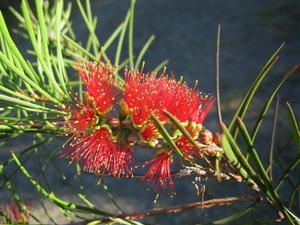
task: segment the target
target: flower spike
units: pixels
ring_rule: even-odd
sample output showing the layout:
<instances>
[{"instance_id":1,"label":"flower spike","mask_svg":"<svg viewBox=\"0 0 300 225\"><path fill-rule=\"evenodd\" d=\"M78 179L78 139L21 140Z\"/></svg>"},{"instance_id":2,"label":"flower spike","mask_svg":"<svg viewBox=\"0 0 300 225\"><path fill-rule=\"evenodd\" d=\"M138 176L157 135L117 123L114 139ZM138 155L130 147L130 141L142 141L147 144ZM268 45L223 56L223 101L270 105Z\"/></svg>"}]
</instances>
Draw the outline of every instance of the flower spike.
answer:
<instances>
[{"instance_id":1,"label":"flower spike","mask_svg":"<svg viewBox=\"0 0 300 225\"><path fill-rule=\"evenodd\" d=\"M206 159L202 150L207 144L203 138L204 134L202 124L213 104L214 99L211 95L200 93L195 88L189 88L183 80L177 81L172 77L168 77L165 72L159 75L155 73L144 73L143 68L136 70L125 69L125 84L119 89L114 76L117 69L110 64L101 61L97 63L87 62L77 63L76 68L86 88L84 101L79 101L75 98L76 104L70 107L64 107L63 110L70 113L70 120L57 123L66 125L67 134L73 134L67 143L68 145L62 152L62 156L70 159L70 163L79 162L85 171L99 175L108 175L116 177L127 176L133 176L134 168L133 146L136 144L162 150L156 157L141 165L151 165L141 180L151 186L158 195L163 189L172 193L174 186L170 167L173 159L171 147L161 139L163 138L150 116L154 115L159 121L159 125L174 132L172 138L179 155L191 161L195 158ZM115 115L117 111L108 114L122 95L123 97L119 103L119 116ZM170 125L174 117L180 126ZM167 116L167 111L172 117Z\"/></svg>"},{"instance_id":2,"label":"flower spike","mask_svg":"<svg viewBox=\"0 0 300 225\"><path fill-rule=\"evenodd\" d=\"M144 163L143 165L147 165L152 163L151 167L149 169L146 173L141 179L142 181L146 182L150 186L154 187L154 191L158 194L160 193L162 189L167 190L171 193L174 191L173 188L174 185L171 174L170 166L172 162L172 159L170 155L165 153L159 153L155 158Z\"/></svg>"},{"instance_id":3,"label":"flower spike","mask_svg":"<svg viewBox=\"0 0 300 225\"><path fill-rule=\"evenodd\" d=\"M132 111L132 120L135 125L143 125L150 121L150 114L153 110L157 109L157 104L159 101L161 89L162 84L158 80L156 77L156 73L146 74L143 73L142 70L138 71L129 71L126 67L125 72L125 82L126 82L125 86L123 104L126 108L122 107L124 113Z\"/></svg>"},{"instance_id":4,"label":"flower spike","mask_svg":"<svg viewBox=\"0 0 300 225\"><path fill-rule=\"evenodd\" d=\"M95 131L95 132L71 143L68 147L63 150L62 156L71 159L70 163L75 162L79 162L82 166L84 171L85 171L102 175L111 175L117 177L124 176L131 176L133 172L133 160L132 151L131 147L122 147L114 140L110 131L108 128L103 126Z\"/></svg>"},{"instance_id":5,"label":"flower spike","mask_svg":"<svg viewBox=\"0 0 300 225\"><path fill-rule=\"evenodd\" d=\"M86 94L85 96L85 100L86 101L82 102L75 96L75 104L66 106L60 107L60 109L67 112L71 114L69 117L69 120L56 122L56 124L59 124L66 125L66 130L65 134L73 134L72 138L73 137L79 137L83 135L86 135L93 126L97 123L98 117L95 110L94 109L88 100L88 98Z\"/></svg>"},{"instance_id":6,"label":"flower spike","mask_svg":"<svg viewBox=\"0 0 300 225\"><path fill-rule=\"evenodd\" d=\"M207 115L211 109L215 100L214 96L207 94L200 93L199 96L199 102L201 102L198 106L197 110L195 110L191 117L191 120L197 124L202 124L205 119Z\"/></svg>"},{"instance_id":7,"label":"flower spike","mask_svg":"<svg viewBox=\"0 0 300 225\"><path fill-rule=\"evenodd\" d=\"M120 91L115 87L117 86L116 81L113 75L117 69L109 63L99 62L97 63L93 62L88 62L76 63L76 67L81 78L83 82L87 89L88 94L93 100L98 112L101 114L105 114L111 110L113 106L120 97Z\"/></svg>"}]
</instances>

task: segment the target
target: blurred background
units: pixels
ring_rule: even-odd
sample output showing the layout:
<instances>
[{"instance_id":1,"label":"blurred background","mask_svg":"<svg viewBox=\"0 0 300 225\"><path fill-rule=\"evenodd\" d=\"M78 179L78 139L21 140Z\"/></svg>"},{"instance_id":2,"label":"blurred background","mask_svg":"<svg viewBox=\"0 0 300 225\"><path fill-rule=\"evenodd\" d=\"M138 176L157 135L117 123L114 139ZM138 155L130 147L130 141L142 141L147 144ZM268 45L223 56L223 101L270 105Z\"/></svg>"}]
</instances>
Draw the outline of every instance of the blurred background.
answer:
<instances>
[{"instance_id":1,"label":"blurred background","mask_svg":"<svg viewBox=\"0 0 300 225\"><path fill-rule=\"evenodd\" d=\"M215 61L217 26L221 23L220 84L222 110L225 121L230 122L231 117L250 85L255 79L263 65L273 53L282 43L286 42L285 48L279 53L280 59L271 71L255 98L246 121L250 126L260 111L265 100L281 77L295 65L300 63L300 0L286 0L266 1L254 0L250 1L232 0L223 1L213 0L136 0L136 6L134 36L134 49L137 53L152 33L156 38L145 57L145 70L150 71L165 59L170 60L166 69L176 77L183 75L189 85L193 85L195 80L199 80L198 90L205 92L215 93ZM104 181L108 186L123 210L131 212L138 210L170 206L176 204L188 203L199 200L190 178L184 178L175 181L176 195L171 197L164 193L157 204L153 203L154 193L146 190L134 180L105 178ZM279 120L277 125L276 148L279 152L291 137L286 115L285 102L289 102L295 110L296 115L300 115L300 75L298 70L285 84L280 92ZM106 40L113 31L123 20L129 6L129 0L91 0L92 9L95 16L99 18L97 32L102 41ZM67 166L67 161L54 156L53 160L60 172L69 179L75 188L84 188L84 192L102 209L116 211L111 202L106 196L101 185L96 185L99 179L91 175L83 174L79 180L74 180L74 166ZM242 205L186 212L176 215L169 215L152 218L147 218L143 221L153 224L202 224L229 215ZM36 195L32 193L32 186L20 174L13 179L18 188L32 205L36 213L43 214L41 203L53 214L57 223L67 223L66 219L49 203L43 199L39 200ZM230 196L251 192L246 186L232 181L224 181L220 184L213 179L206 182L206 190L205 199ZM46 172L48 181L52 187L62 198L67 200L78 201L64 180L57 176L55 169L49 166ZM257 140L258 151L263 158L267 159L270 147L273 110L271 108L263 125L263 132L259 133ZM72 23L78 39L85 44L88 34L87 29L77 9L75 0L72 16ZM276 217L273 211L261 205L246 218L250 221ZM8 13L7 6L12 5L17 8L21 1L7 1L1 0L0 7L4 12L10 26L17 27L16 19ZM215 107L205 122L205 126L215 132L219 131ZM23 149L31 143L26 142L27 138L23 136L22 141L13 143L3 151ZM49 151L59 150L64 140L60 140L48 145ZM292 159L294 150L288 150L282 157L284 165ZM25 165L32 171L38 170L38 164L30 161ZM136 157L141 161L150 157L144 151ZM18 44L22 45L21 37L16 37ZM115 50L111 49L107 54L114 55ZM6 194L5 190L0 196L3 200ZM284 199L286 190L282 189L281 192ZM36 177L42 176L37 172ZM288 184L285 188L289 189Z\"/></svg>"}]
</instances>

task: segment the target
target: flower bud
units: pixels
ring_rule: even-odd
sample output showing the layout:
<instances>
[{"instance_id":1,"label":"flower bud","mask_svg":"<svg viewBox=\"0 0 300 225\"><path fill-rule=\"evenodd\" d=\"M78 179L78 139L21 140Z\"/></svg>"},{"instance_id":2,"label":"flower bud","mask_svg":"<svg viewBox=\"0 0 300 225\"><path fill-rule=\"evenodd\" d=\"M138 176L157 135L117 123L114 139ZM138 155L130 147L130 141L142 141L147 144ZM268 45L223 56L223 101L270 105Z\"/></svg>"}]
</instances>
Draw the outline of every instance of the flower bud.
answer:
<instances>
[{"instance_id":1,"label":"flower bud","mask_svg":"<svg viewBox=\"0 0 300 225\"><path fill-rule=\"evenodd\" d=\"M211 144L211 143L213 140L213 136L212 132L206 129L203 129L199 134L199 139L202 144Z\"/></svg>"},{"instance_id":2,"label":"flower bud","mask_svg":"<svg viewBox=\"0 0 300 225\"><path fill-rule=\"evenodd\" d=\"M219 133L214 133L213 136L213 141L216 145L220 146L221 144L221 134Z\"/></svg>"}]
</instances>

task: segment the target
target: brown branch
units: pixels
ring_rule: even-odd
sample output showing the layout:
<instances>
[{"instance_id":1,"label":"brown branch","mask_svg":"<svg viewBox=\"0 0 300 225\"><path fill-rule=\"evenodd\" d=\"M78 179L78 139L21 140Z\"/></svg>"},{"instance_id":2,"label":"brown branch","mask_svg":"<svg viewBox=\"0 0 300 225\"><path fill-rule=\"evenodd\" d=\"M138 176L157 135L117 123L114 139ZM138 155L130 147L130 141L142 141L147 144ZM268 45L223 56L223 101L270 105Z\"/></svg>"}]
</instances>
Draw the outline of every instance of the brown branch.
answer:
<instances>
[{"instance_id":1,"label":"brown branch","mask_svg":"<svg viewBox=\"0 0 300 225\"><path fill-rule=\"evenodd\" d=\"M134 219L143 218L149 216L153 216L172 213L177 213L189 210L196 209L210 208L213 207L225 205L230 205L234 203L240 202L255 201L260 201L260 198L256 195L243 195L245 196L233 197L222 198L207 200L207 201L184 204L179 205L167 208L157 209L148 210L139 212L125 214L121 214L118 216L119 218L130 219Z\"/></svg>"},{"instance_id":2,"label":"brown branch","mask_svg":"<svg viewBox=\"0 0 300 225\"><path fill-rule=\"evenodd\" d=\"M104 217L80 222L76 225L83 225L87 224L92 221L98 220L104 223L107 222L111 221L115 218L120 218L130 220L132 220L144 218L150 216L165 215L163 214L177 213L189 210L209 208L219 206L230 205L235 203L244 202L253 202L253 201L257 202L262 200L262 198L255 194L251 194L253 195L246 195L235 197L230 197L213 199L205 201L201 201L192 203L183 204L166 208L159 208L131 213L122 213L118 215L115 217Z\"/></svg>"}]
</instances>

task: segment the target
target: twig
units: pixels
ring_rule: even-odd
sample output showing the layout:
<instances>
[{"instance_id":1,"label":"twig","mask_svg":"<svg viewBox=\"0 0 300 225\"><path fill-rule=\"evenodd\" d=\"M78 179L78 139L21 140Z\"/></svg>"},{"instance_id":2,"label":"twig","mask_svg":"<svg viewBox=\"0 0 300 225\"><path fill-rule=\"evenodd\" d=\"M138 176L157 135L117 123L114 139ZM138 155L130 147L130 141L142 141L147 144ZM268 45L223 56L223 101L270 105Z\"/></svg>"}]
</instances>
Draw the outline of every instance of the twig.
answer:
<instances>
[{"instance_id":1,"label":"twig","mask_svg":"<svg viewBox=\"0 0 300 225\"><path fill-rule=\"evenodd\" d=\"M176 177L180 178L184 176L188 176L192 175L199 176L203 176L208 178L211 177L215 177L215 170L211 168L207 168L189 167L186 166L178 172L174 173L174 177ZM220 177L223 179L227 180L232 179L242 183L243 179L240 175L239 175L232 173L231 172L227 173L220 172Z\"/></svg>"},{"instance_id":2,"label":"twig","mask_svg":"<svg viewBox=\"0 0 300 225\"><path fill-rule=\"evenodd\" d=\"M235 203L244 202L253 202L253 201L257 202L262 200L258 195L254 194L250 195L246 195L235 197L218 198L205 201L201 201L192 203L177 205L172 207L164 208L159 208L148 210L131 213L123 213L115 217L124 219L131 220L139 219L151 216L163 215L173 213L177 213L189 210L209 208L219 206L230 205ZM96 220L104 223L107 222L111 221L115 218L109 217L101 217L103 218L98 218L90 220L82 221L76 224L77 225L84 225Z\"/></svg>"},{"instance_id":3,"label":"twig","mask_svg":"<svg viewBox=\"0 0 300 225\"><path fill-rule=\"evenodd\" d=\"M219 61L220 55L220 38L221 26L222 25L218 24L217 35L217 41L216 58L216 93L217 105L217 109L219 122L221 125L222 121L221 109L220 100L220 85L219 87L220 79L220 59Z\"/></svg>"},{"instance_id":4,"label":"twig","mask_svg":"<svg viewBox=\"0 0 300 225\"><path fill-rule=\"evenodd\" d=\"M270 165L269 170L269 176L271 181L273 176L272 170L272 166L274 158L274 153L275 143L276 137L275 139L276 133L276 127L278 118L279 104L279 96L277 95L275 106L274 112L273 125L272 132L271 143L270 152L269 161Z\"/></svg>"}]
</instances>

